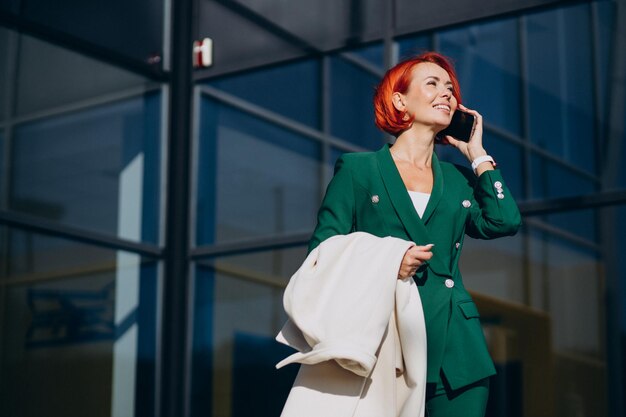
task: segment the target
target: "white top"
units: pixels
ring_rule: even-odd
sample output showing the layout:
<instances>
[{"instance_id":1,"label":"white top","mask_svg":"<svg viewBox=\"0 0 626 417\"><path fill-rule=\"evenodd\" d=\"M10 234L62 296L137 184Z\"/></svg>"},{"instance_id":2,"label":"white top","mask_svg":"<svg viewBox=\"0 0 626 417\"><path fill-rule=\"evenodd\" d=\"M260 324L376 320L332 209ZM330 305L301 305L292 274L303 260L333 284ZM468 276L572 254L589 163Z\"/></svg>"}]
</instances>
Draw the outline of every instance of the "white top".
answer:
<instances>
[{"instance_id":1,"label":"white top","mask_svg":"<svg viewBox=\"0 0 626 417\"><path fill-rule=\"evenodd\" d=\"M420 218L423 216L426 207L430 197L429 193L418 192L414 191L408 191L409 195L418 214Z\"/></svg>"}]
</instances>

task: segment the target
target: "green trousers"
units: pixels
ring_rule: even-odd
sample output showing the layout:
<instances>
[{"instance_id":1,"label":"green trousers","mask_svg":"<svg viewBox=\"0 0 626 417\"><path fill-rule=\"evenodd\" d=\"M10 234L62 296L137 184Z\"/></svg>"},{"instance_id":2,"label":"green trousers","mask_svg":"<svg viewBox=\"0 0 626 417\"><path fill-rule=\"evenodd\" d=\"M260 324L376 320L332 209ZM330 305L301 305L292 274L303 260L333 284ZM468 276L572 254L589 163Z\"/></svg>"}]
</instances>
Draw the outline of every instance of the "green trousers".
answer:
<instances>
[{"instance_id":1,"label":"green trousers","mask_svg":"<svg viewBox=\"0 0 626 417\"><path fill-rule=\"evenodd\" d=\"M452 390L447 386L446 382L441 380L437 383L427 384L426 403L426 417L484 417L487 405L489 393L489 377L476 382L456 390Z\"/></svg>"}]
</instances>

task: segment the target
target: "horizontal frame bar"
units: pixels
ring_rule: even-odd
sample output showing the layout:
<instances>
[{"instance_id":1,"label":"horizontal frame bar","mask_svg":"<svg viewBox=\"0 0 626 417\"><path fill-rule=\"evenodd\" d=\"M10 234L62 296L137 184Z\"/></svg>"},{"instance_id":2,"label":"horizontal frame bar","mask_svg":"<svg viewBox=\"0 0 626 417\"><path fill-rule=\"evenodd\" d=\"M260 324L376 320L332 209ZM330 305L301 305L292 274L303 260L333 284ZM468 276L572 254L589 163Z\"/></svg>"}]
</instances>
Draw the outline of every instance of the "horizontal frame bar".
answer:
<instances>
[{"instance_id":1,"label":"horizontal frame bar","mask_svg":"<svg viewBox=\"0 0 626 417\"><path fill-rule=\"evenodd\" d=\"M100 233L87 231L73 227L60 225L56 223L27 215L1 210L0 213L0 223L15 228L49 236L56 237L111 249L126 251L149 257L163 257L163 251L161 248L148 244L129 241Z\"/></svg>"}]
</instances>

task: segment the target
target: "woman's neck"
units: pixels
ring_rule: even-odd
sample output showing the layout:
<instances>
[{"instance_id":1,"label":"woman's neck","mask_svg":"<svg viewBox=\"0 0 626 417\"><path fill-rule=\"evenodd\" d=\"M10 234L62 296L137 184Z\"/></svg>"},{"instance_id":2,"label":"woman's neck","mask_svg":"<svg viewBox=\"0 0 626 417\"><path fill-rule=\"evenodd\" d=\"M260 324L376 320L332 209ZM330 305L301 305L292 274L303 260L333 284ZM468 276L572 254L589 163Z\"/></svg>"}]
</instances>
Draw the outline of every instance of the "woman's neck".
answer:
<instances>
[{"instance_id":1,"label":"woman's neck","mask_svg":"<svg viewBox=\"0 0 626 417\"><path fill-rule=\"evenodd\" d=\"M430 168L434 149L434 144L435 134L431 131L424 130L420 132L412 128L401 133L397 138L392 148L392 154L395 159L410 163L419 168Z\"/></svg>"}]
</instances>

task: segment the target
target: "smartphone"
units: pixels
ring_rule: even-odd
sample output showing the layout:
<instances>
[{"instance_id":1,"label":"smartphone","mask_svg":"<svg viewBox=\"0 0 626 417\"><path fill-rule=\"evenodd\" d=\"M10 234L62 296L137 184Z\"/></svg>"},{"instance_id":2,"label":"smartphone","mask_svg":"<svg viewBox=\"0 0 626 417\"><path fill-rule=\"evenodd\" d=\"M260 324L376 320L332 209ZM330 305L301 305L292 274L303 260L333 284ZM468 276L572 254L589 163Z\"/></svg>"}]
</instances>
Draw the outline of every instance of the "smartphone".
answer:
<instances>
[{"instance_id":1,"label":"smartphone","mask_svg":"<svg viewBox=\"0 0 626 417\"><path fill-rule=\"evenodd\" d=\"M438 134L439 138L443 138L445 135L449 135L461 141L468 142L472 134L475 122L475 117L469 113L461 111L457 109L454 113L451 122L449 126Z\"/></svg>"}]
</instances>

